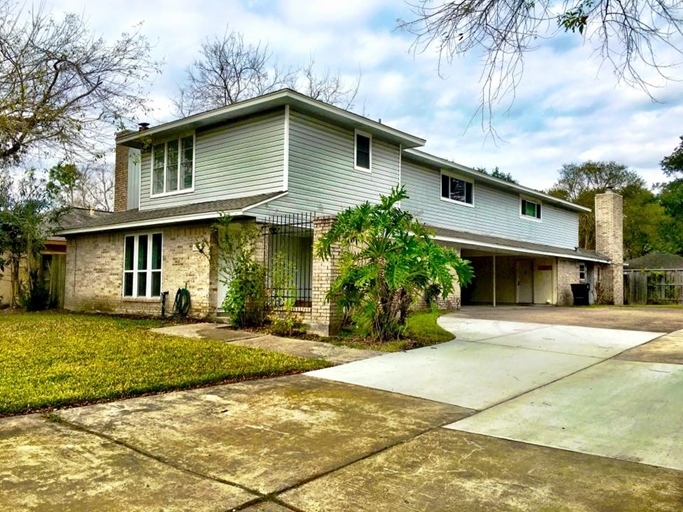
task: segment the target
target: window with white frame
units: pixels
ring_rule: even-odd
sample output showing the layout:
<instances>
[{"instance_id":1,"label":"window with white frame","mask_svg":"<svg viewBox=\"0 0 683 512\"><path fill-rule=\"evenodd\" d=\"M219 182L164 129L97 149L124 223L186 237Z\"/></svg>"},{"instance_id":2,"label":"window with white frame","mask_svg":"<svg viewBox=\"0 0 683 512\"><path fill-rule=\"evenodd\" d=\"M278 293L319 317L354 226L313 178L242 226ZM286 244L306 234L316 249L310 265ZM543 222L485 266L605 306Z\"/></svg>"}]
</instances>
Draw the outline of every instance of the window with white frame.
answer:
<instances>
[{"instance_id":1,"label":"window with white frame","mask_svg":"<svg viewBox=\"0 0 683 512\"><path fill-rule=\"evenodd\" d=\"M541 220L541 205L540 203L522 198L521 201L521 216Z\"/></svg>"},{"instance_id":2,"label":"window with white frame","mask_svg":"<svg viewBox=\"0 0 683 512\"><path fill-rule=\"evenodd\" d=\"M473 183L458 177L442 172L441 177L441 197L453 201L470 205L473 205Z\"/></svg>"},{"instance_id":3,"label":"window with white frame","mask_svg":"<svg viewBox=\"0 0 683 512\"><path fill-rule=\"evenodd\" d=\"M125 235L124 257L123 297L159 297L161 292L162 262L162 233L152 234Z\"/></svg>"},{"instance_id":4,"label":"window with white frame","mask_svg":"<svg viewBox=\"0 0 683 512\"><path fill-rule=\"evenodd\" d=\"M579 282L584 283L587 281L587 271L586 264L584 263L579 263Z\"/></svg>"},{"instance_id":5,"label":"window with white frame","mask_svg":"<svg viewBox=\"0 0 683 512\"><path fill-rule=\"evenodd\" d=\"M153 145L152 150L152 194L172 193L192 189L194 184L194 135L188 136Z\"/></svg>"},{"instance_id":6,"label":"window with white frame","mask_svg":"<svg viewBox=\"0 0 683 512\"><path fill-rule=\"evenodd\" d=\"M363 170L371 170L372 150L372 138L370 134L355 131L355 168Z\"/></svg>"}]
</instances>

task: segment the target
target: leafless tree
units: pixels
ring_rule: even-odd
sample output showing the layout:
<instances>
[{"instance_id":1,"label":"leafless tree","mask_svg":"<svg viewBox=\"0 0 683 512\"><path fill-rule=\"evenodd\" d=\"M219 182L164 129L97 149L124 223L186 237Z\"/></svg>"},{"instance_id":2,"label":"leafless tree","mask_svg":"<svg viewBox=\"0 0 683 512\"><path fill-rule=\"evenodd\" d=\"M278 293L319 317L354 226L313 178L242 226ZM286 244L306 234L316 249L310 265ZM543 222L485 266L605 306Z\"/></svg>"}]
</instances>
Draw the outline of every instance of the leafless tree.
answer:
<instances>
[{"instance_id":1,"label":"leafless tree","mask_svg":"<svg viewBox=\"0 0 683 512\"><path fill-rule=\"evenodd\" d=\"M227 28L223 36L204 40L199 51L199 56L186 70L186 81L179 88L177 97L173 99L177 115L183 116L224 106L283 88L297 89L310 96L348 109L352 106L360 84L360 77L348 86L339 73L333 75L327 70L322 76L316 75L313 59L303 68L281 67L267 45L260 42L256 44L245 43L243 34Z\"/></svg>"},{"instance_id":2,"label":"leafless tree","mask_svg":"<svg viewBox=\"0 0 683 512\"><path fill-rule=\"evenodd\" d=\"M123 33L118 40L110 44L90 31L82 18L69 13L59 20L43 10L42 5L35 10L25 10L13 0L0 0L0 164L5 165L18 162L27 150L35 148L70 153L81 151L90 151L105 134L108 139L112 127L119 127L136 111L145 109L143 85L152 73L158 72L158 64L150 60L150 45L137 29L130 33Z\"/></svg>"},{"instance_id":3,"label":"leafless tree","mask_svg":"<svg viewBox=\"0 0 683 512\"><path fill-rule=\"evenodd\" d=\"M419 52L433 46L437 48L441 59L451 62L454 57L473 51L483 50L485 59L481 78L483 82L480 103L482 122L488 117L490 123L492 105L499 103L505 97L514 97L514 92L522 77L525 54L537 48L543 40L565 32L572 32L591 43L605 62L612 66L618 80L642 89L649 94L653 84L643 72L647 69L653 69L667 80L675 77L668 75L673 63L666 60L662 50L670 50L674 55L683 56L683 3L679 0L473 0L444 1L420 0L412 4L413 20L398 20L399 26L415 35L414 50Z\"/></svg>"},{"instance_id":4,"label":"leafless tree","mask_svg":"<svg viewBox=\"0 0 683 512\"><path fill-rule=\"evenodd\" d=\"M302 68L301 72L303 85L299 88L301 92L315 99L334 105L338 106L346 110L352 109L359 90L361 79L361 75L360 70L358 75L354 81L348 85L339 72L335 73L331 73L329 69L325 69L324 73L321 75L316 74L315 65L315 60L311 58L308 65Z\"/></svg>"}]
</instances>

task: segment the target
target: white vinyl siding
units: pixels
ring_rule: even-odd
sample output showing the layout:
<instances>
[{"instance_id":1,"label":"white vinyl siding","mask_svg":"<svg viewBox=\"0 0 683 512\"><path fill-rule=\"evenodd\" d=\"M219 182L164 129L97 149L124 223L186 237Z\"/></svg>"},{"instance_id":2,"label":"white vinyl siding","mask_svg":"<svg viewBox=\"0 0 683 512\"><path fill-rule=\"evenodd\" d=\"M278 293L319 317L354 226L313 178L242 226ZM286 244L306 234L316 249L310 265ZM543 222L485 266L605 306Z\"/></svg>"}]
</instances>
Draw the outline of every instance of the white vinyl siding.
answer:
<instances>
[{"instance_id":1,"label":"white vinyl siding","mask_svg":"<svg viewBox=\"0 0 683 512\"><path fill-rule=\"evenodd\" d=\"M387 195L399 182L399 164L400 156L398 146L384 142L376 137L372 137L372 172L359 172L355 167L355 130L339 127L292 110L290 114L289 171L289 190L287 196L269 203L266 207L251 210L258 215L308 211L323 215L335 214L351 206L367 201L378 203L380 194Z\"/></svg>"},{"instance_id":2,"label":"white vinyl siding","mask_svg":"<svg viewBox=\"0 0 683 512\"><path fill-rule=\"evenodd\" d=\"M543 222L529 222L525 219L520 218L520 197L518 192L509 192L474 180L476 203L474 207L466 208L448 201L441 200L441 173L439 169L424 167L404 158L402 166L402 182L406 187L410 199L402 201L402 207L415 213L421 221L431 225L456 230L523 241L574 249L578 244L578 213L543 203Z\"/></svg>"},{"instance_id":3,"label":"white vinyl siding","mask_svg":"<svg viewBox=\"0 0 683 512\"><path fill-rule=\"evenodd\" d=\"M195 138L194 191L188 194L171 195L154 197L150 197L152 157L149 150L142 153L142 169L140 210L177 206L191 203L245 197L283 190L284 172L284 108L281 111L236 122L206 131L198 131Z\"/></svg>"}]
</instances>

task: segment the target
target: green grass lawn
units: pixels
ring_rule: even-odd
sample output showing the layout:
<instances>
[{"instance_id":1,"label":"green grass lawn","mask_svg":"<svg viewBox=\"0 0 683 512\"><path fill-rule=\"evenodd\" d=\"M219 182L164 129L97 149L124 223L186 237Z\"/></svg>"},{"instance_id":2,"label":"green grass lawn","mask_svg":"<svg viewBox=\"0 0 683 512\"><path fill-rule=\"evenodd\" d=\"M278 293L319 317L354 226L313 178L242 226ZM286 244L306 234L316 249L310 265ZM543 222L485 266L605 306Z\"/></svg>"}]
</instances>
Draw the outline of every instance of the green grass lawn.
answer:
<instances>
[{"instance_id":1,"label":"green grass lawn","mask_svg":"<svg viewBox=\"0 0 683 512\"><path fill-rule=\"evenodd\" d=\"M155 392L186 388L208 384L295 373L329 366L325 361L307 359L256 349L234 346L218 341L184 338L152 333L148 328L162 325L159 321L125 319L103 316L48 313L0 313L0 415L23 413L42 409L94 402Z\"/></svg>"}]
</instances>

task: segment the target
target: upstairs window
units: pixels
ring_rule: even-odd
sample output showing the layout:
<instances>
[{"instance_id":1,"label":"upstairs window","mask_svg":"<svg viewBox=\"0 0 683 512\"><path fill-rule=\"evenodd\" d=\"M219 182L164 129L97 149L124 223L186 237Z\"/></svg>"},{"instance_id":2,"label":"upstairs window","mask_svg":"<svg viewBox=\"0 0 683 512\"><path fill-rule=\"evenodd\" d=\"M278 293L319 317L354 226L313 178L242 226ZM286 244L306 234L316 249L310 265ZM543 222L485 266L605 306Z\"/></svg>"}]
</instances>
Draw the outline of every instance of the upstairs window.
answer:
<instances>
[{"instance_id":1,"label":"upstairs window","mask_svg":"<svg viewBox=\"0 0 683 512\"><path fill-rule=\"evenodd\" d=\"M541 218L541 204L536 202L525 199L521 199L521 216L535 219L540 220Z\"/></svg>"},{"instance_id":2,"label":"upstairs window","mask_svg":"<svg viewBox=\"0 0 683 512\"><path fill-rule=\"evenodd\" d=\"M453 201L470 205L473 205L473 183L448 174L442 173L441 178L441 197Z\"/></svg>"},{"instance_id":3,"label":"upstairs window","mask_svg":"<svg viewBox=\"0 0 683 512\"><path fill-rule=\"evenodd\" d=\"M360 132L355 132L355 168L358 169L367 171L371 170L372 148L372 140L371 135Z\"/></svg>"},{"instance_id":4,"label":"upstairs window","mask_svg":"<svg viewBox=\"0 0 683 512\"><path fill-rule=\"evenodd\" d=\"M138 297L143 298L160 297L161 291L162 257L162 233L131 235L125 237L124 254L124 264L123 297Z\"/></svg>"},{"instance_id":5,"label":"upstairs window","mask_svg":"<svg viewBox=\"0 0 683 512\"><path fill-rule=\"evenodd\" d=\"M154 145L152 149L152 194L162 194L189 190L193 188L194 168L194 136L188 136L159 144Z\"/></svg>"}]
</instances>

